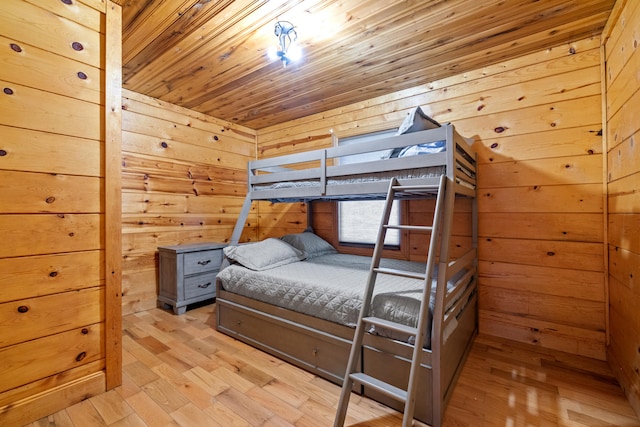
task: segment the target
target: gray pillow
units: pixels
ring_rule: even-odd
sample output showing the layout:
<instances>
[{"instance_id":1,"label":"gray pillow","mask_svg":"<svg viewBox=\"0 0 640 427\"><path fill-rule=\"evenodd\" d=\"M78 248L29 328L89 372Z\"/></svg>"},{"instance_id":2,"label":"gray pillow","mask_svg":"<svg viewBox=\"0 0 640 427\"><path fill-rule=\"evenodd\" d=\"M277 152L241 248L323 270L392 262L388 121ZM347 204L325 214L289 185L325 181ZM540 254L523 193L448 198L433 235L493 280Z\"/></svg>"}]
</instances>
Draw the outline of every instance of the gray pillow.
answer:
<instances>
[{"instance_id":1,"label":"gray pillow","mask_svg":"<svg viewBox=\"0 0 640 427\"><path fill-rule=\"evenodd\" d=\"M323 255L337 253L337 250L328 242L311 232L301 232L303 233L289 234L281 237L282 240L305 254L307 258L311 258Z\"/></svg>"},{"instance_id":2,"label":"gray pillow","mask_svg":"<svg viewBox=\"0 0 640 427\"><path fill-rule=\"evenodd\" d=\"M275 238L269 238L259 242L244 244L236 246L228 246L223 249L225 256L231 260L244 266L252 270L259 271L270 269L279 266L303 260L305 257L304 253L295 248L283 241Z\"/></svg>"},{"instance_id":3,"label":"gray pillow","mask_svg":"<svg viewBox=\"0 0 640 427\"><path fill-rule=\"evenodd\" d=\"M410 112L398 129L395 135L400 135L402 134L437 128L441 126L439 123L424 113L420 106L418 106Z\"/></svg>"}]
</instances>

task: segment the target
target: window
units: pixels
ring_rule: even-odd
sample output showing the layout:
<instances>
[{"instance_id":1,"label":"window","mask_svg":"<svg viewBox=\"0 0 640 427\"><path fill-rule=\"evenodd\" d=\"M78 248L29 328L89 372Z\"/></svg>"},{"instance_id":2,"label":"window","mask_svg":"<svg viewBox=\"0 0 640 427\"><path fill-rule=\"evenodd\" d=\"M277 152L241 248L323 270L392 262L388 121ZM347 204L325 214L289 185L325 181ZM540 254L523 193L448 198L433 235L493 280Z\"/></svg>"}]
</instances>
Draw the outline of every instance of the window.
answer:
<instances>
[{"instance_id":1,"label":"window","mask_svg":"<svg viewBox=\"0 0 640 427\"><path fill-rule=\"evenodd\" d=\"M354 201L338 202L338 239L341 244L355 244L374 245L376 240L385 203L384 199L374 201ZM337 142L340 146L357 143L362 143L394 135L396 130L391 130L342 139ZM360 155L347 156L341 159L341 164L348 164L376 160L382 157L383 152L377 152ZM385 246L400 247L400 230L388 230L385 239ZM400 223L400 201L394 201L389 223L396 225Z\"/></svg>"}]
</instances>

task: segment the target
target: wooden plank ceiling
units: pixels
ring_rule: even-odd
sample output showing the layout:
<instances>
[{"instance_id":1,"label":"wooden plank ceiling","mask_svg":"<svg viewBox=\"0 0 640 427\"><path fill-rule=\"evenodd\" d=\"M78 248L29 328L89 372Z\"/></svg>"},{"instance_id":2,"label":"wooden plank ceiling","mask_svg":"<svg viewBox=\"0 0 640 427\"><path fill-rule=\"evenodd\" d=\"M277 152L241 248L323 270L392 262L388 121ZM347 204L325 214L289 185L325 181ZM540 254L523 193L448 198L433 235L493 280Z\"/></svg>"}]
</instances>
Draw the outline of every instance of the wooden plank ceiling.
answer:
<instances>
[{"instance_id":1,"label":"wooden plank ceiling","mask_svg":"<svg viewBox=\"0 0 640 427\"><path fill-rule=\"evenodd\" d=\"M125 88L223 119L258 129L429 82L535 51L600 34L615 0L425 0L403 1L373 0L260 0L115 0L123 9L123 76ZM286 66L267 57L267 49L278 44L273 28L278 20L287 20L295 24L304 59Z\"/></svg>"}]
</instances>

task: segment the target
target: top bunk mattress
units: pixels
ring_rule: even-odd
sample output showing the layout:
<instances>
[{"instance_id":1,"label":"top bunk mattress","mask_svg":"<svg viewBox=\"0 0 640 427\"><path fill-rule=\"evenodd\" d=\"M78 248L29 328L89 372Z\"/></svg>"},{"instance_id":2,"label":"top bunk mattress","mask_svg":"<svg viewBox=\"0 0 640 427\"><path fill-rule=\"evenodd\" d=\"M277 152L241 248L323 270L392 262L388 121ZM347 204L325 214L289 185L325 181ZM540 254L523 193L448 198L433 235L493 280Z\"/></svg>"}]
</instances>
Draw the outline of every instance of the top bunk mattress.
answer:
<instances>
[{"instance_id":1,"label":"top bunk mattress","mask_svg":"<svg viewBox=\"0 0 640 427\"><path fill-rule=\"evenodd\" d=\"M319 256L261 271L255 271L238 264L231 264L217 275L224 290L237 294L308 315L351 327L355 327L357 322L371 263L371 257L334 253ZM416 326L422 298L422 280L416 279L380 274L375 286L370 315L411 326ZM425 273L426 264L401 260L381 259L381 267ZM383 330L370 330L370 332L400 340L411 341L409 337ZM433 280L430 304L430 315L433 309L436 281ZM449 290L466 272L462 271L450 280ZM428 331L425 347L430 347L430 331Z\"/></svg>"},{"instance_id":2,"label":"top bunk mattress","mask_svg":"<svg viewBox=\"0 0 640 427\"><path fill-rule=\"evenodd\" d=\"M341 200L346 185L351 188L347 200L368 199L372 198L376 199L380 198L377 192L371 184L382 184L380 189L387 190L389 181L394 178L398 179L404 185L412 184L433 185L437 184L440 177L446 173L446 166L435 166L369 173L330 178L326 180L326 186L322 191L324 198L329 199L335 198ZM253 185L252 190L254 195L259 195L260 191L271 190L280 190L281 197L275 198L271 196L270 200L276 202L286 202L296 198L306 190L319 192L322 185L319 180L301 180L299 181L286 181L265 185ZM336 186L344 186L336 191L335 197L332 197L332 188ZM281 190L291 190L290 194Z\"/></svg>"}]
</instances>

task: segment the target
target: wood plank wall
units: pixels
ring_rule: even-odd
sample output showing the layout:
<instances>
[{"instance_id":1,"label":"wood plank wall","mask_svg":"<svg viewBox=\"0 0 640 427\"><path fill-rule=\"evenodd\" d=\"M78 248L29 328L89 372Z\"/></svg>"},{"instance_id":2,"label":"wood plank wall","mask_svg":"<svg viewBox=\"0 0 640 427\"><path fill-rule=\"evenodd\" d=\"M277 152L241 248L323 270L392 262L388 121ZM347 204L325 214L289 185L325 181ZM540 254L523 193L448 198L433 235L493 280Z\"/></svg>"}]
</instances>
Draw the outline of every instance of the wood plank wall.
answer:
<instances>
[{"instance_id":1,"label":"wood plank wall","mask_svg":"<svg viewBox=\"0 0 640 427\"><path fill-rule=\"evenodd\" d=\"M157 288L157 246L210 241L225 242L229 240L244 199L247 183L247 162L255 157L255 131L207 116L123 89L122 160L123 306L123 314L145 310L156 306ZM242 240L256 240L256 215L254 211L250 216Z\"/></svg>"},{"instance_id":2,"label":"wood plank wall","mask_svg":"<svg viewBox=\"0 0 640 427\"><path fill-rule=\"evenodd\" d=\"M579 41L480 69L450 78L265 129L258 131L258 156L263 157L330 146L332 130L339 138L397 127L411 108L420 105L438 121L454 123L461 134L476 139L475 147L479 154L479 219L480 332L601 359L605 358L604 230L602 169L600 39L594 38ZM281 234L288 229L274 226L274 217L284 218L287 225L305 221L298 206L270 211L269 204L261 204L259 220L260 238ZM331 208L326 206L315 216L322 225L318 233L331 234Z\"/></svg>"},{"instance_id":3,"label":"wood plank wall","mask_svg":"<svg viewBox=\"0 0 640 427\"><path fill-rule=\"evenodd\" d=\"M612 14L605 36L604 50L606 61L606 89L607 153L608 233L607 237L609 261L610 319L611 331L607 357L612 367L636 412L640 414L640 310L640 290L639 286L640 272L640 126L638 119L640 108L640 52L638 47L640 20L640 3L636 1L618 2L620 15Z\"/></svg>"},{"instance_id":4,"label":"wood plank wall","mask_svg":"<svg viewBox=\"0 0 640 427\"><path fill-rule=\"evenodd\" d=\"M120 246L115 252L106 240L107 229L119 230L119 203L112 203L104 182L119 182L119 159L115 159L117 179L108 174L113 168L105 142L107 138L120 139L119 109L115 108L107 114L104 107L120 94L104 84L107 69L119 87L121 68L119 50L107 53L107 46L121 46L120 7L101 0L84 0L71 3L8 0L0 8L0 195L0 390L0 425L22 425L121 384L121 371L120 282L105 272L107 265L120 272ZM115 228L106 224L116 214Z\"/></svg>"}]
</instances>

